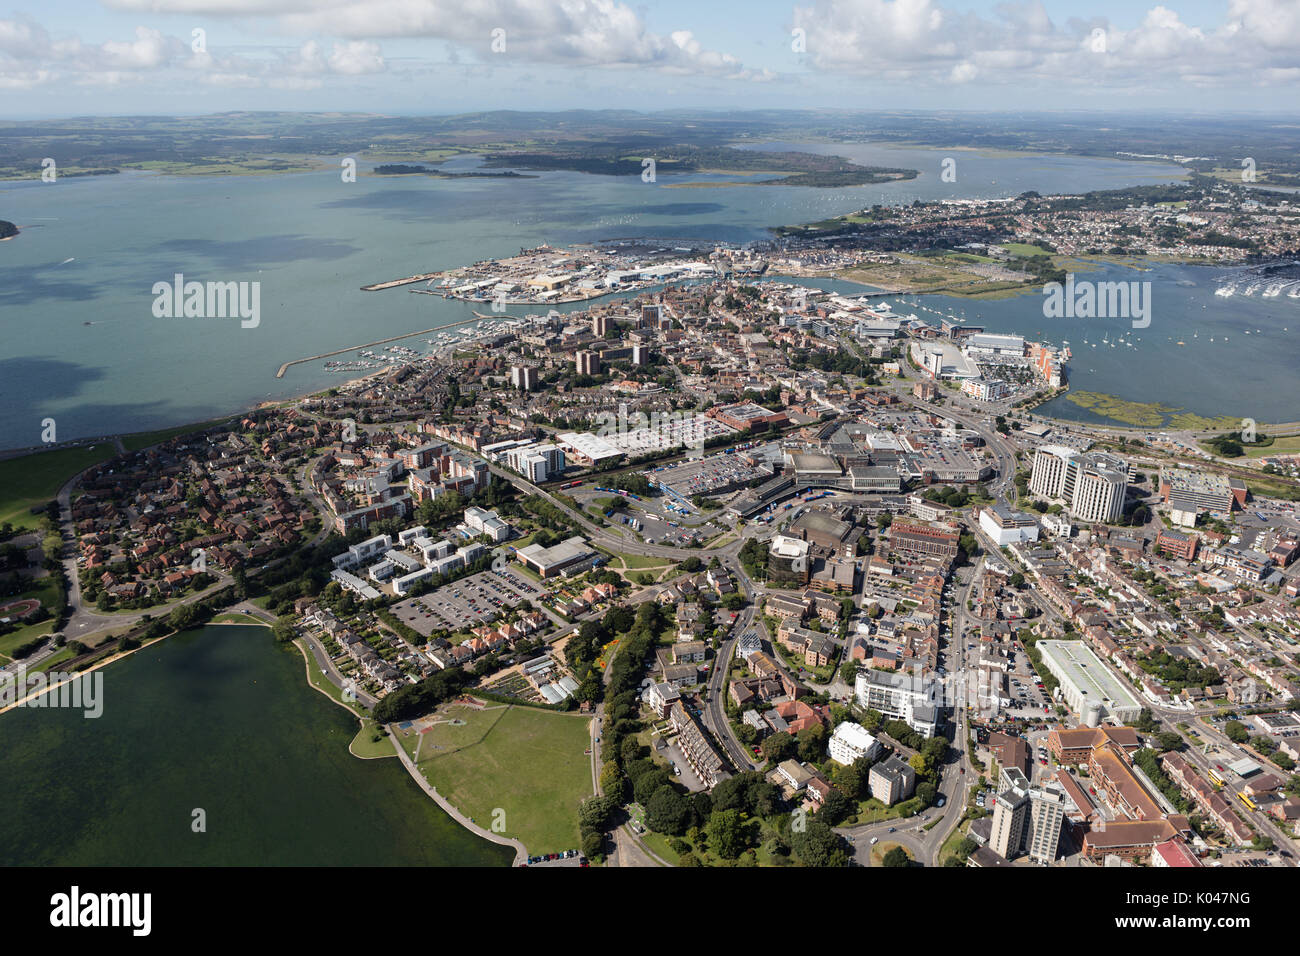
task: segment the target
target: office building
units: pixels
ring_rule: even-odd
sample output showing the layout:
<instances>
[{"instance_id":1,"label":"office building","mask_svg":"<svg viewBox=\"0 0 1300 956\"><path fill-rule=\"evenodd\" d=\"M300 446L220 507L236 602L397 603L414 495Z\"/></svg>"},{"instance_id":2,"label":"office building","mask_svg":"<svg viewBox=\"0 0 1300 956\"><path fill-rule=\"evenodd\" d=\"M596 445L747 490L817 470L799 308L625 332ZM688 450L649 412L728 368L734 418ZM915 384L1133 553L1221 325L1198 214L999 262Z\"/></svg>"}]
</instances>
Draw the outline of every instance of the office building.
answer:
<instances>
[{"instance_id":1,"label":"office building","mask_svg":"<svg viewBox=\"0 0 1300 956\"><path fill-rule=\"evenodd\" d=\"M1013 510L1004 504L999 503L981 509L979 520L980 527L999 547L1017 543L1037 541L1039 536L1039 527L1035 518L1030 514Z\"/></svg>"},{"instance_id":2,"label":"office building","mask_svg":"<svg viewBox=\"0 0 1300 956\"><path fill-rule=\"evenodd\" d=\"M1125 492L1129 476L1129 466L1117 456L1101 453L1082 453L1066 446L1046 445L1038 449L1034 458L1029 485L1030 492L1064 503L1073 517L1080 521L1110 523L1117 521L1123 514Z\"/></svg>"},{"instance_id":3,"label":"office building","mask_svg":"<svg viewBox=\"0 0 1300 956\"><path fill-rule=\"evenodd\" d=\"M592 316L591 320L593 333L596 337L603 338L607 334L608 328L608 317L603 314L597 314Z\"/></svg>"},{"instance_id":4,"label":"office building","mask_svg":"<svg viewBox=\"0 0 1300 956\"><path fill-rule=\"evenodd\" d=\"M587 375L597 375L600 371L600 360L599 356L596 352L589 350L580 350L575 355L575 367L578 374Z\"/></svg>"},{"instance_id":5,"label":"office building","mask_svg":"<svg viewBox=\"0 0 1300 956\"><path fill-rule=\"evenodd\" d=\"M959 533L955 530L934 527L895 520L887 530L887 534L891 550L936 557L951 558L956 556L959 546Z\"/></svg>"},{"instance_id":6,"label":"office building","mask_svg":"<svg viewBox=\"0 0 1300 956\"><path fill-rule=\"evenodd\" d=\"M1244 506L1247 490L1246 485L1241 480L1214 473L1210 473L1175 467L1161 468L1159 489L1162 501L1181 511L1192 511L1203 510L1218 514L1230 514L1234 503Z\"/></svg>"}]
</instances>

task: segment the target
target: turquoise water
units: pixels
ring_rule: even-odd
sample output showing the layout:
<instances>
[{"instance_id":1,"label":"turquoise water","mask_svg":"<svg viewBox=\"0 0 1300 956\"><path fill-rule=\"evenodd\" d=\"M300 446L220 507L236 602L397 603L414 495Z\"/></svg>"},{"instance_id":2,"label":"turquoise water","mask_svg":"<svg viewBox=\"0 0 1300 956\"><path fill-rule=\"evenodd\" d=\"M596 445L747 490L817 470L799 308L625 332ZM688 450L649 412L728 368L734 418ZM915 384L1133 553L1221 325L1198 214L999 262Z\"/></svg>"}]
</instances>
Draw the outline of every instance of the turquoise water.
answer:
<instances>
[{"instance_id":1,"label":"turquoise water","mask_svg":"<svg viewBox=\"0 0 1300 956\"><path fill-rule=\"evenodd\" d=\"M872 205L950 196L955 186L939 180L940 163L951 151L834 146L835 151L890 165L922 169L920 180L844 189L777 187L673 189L672 182L732 181L734 177L660 175L654 185L633 178L554 172L532 179L430 179L363 176L344 184L336 167L312 173L258 177L183 177L134 172L108 176L0 184L0 218L16 221L23 233L0 249L0 449L40 443L44 417L54 417L59 440L154 428L196 421L339 383L319 362L294 367L278 381L274 371L285 361L468 318L472 307L399 288L380 293L359 292L362 285L515 253L522 247L640 236L741 242L765 238L771 226L819 219ZM984 158L958 153L958 185L970 195L1014 195L1030 187L1045 192L1113 187L1168 177L1168 170L1151 164L1030 156ZM171 281L176 272L197 281L260 281L261 319L258 328L241 328L238 319L155 318L153 283ZM448 164L453 170L478 162L472 158Z\"/></svg>"},{"instance_id":2,"label":"turquoise water","mask_svg":"<svg viewBox=\"0 0 1300 956\"><path fill-rule=\"evenodd\" d=\"M174 636L102 670L104 711L99 719L85 719L79 710L17 709L0 716L0 750L5 758L0 783L0 865L509 865L513 851L476 838L445 815L418 787L397 759L358 760L346 749L357 729L356 719L307 685L301 653L277 645L266 628L216 625ZM191 832L194 809L206 810L206 833Z\"/></svg>"}]
</instances>

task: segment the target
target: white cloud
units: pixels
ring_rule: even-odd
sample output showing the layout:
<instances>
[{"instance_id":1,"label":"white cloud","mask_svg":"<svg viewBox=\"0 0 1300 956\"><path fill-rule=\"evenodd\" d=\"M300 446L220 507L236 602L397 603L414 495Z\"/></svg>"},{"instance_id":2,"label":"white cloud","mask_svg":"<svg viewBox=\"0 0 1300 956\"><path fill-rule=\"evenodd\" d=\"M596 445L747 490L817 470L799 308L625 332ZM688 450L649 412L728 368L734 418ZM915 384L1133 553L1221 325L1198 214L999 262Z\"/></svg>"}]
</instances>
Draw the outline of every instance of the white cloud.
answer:
<instances>
[{"instance_id":1,"label":"white cloud","mask_svg":"<svg viewBox=\"0 0 1300 956\"><path fill-rule=\"evenodd\" d=\"M1181 82L1234 84L1283 83L1300 65L1300 4L1293 0L1230 0L1226 17L1219 25L1197 26L1185 22L1177 11L1163 4L1150 7L1136 27L1123 31L1103 18L1054 23L1040 0L999 4L991 16L959 12L932 0L814 0L811 6L794 6L793 25L805 29L808 60L815 70L937 85L971 82L1021 84L1028 82L1093 85L1111 84L1150 89L1159 84L1174 86ZM1102 31L1105 46L1097 50L1093 31Z\"/></svg>"},{"instance_id":2,"label":"white cloud","mask_svg":"<svg viewBox=\"0 0 1300 956\"><path fill-rule=\"evenodd\" d=\"M644 67L672 72L761 78L763 74L746 71L734 55L705 48L688 30L678 30L667 36L651 32L635 9L617 0L314 0L104 0L108 6L121 10L269 20L268 25L290 36L325 36L355 41L400 38L446 39L486 61L501 55L514 62L584 66ZM374 73L374 58L353 50L343 50L339 63ZM505 30L506 48L502 55L492 51L492 30Z\"/></svg>"}]
</instances>

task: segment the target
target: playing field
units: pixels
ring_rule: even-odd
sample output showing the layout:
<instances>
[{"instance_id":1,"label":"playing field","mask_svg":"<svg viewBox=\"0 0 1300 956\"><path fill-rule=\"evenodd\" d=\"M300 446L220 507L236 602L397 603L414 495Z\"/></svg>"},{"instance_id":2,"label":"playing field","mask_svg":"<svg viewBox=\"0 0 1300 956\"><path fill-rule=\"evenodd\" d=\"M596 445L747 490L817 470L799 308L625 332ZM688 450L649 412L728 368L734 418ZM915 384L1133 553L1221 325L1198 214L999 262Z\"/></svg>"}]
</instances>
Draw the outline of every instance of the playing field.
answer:
<instances>
[{"instance_id":1,"label":"playing field","mask_svg":"<svg viewBox=\"0 0 1300 956\"><path fill-rule=\"evenodd\" d=\"M0 461L0 523L10 522L16 527L37 528L38 516L30 514L31 507L44 504L55 497L63 483L85 468L112 457L116 450L111 443L103 442L92 446L67 448Z\"/></svg>"},{"instance_id":2,"label":"playing field","mask_svg":"<svg viewBox=\"0 0 1300 956\"><path fill-rule=\"evenodd\" d=\"M429 726L428 719L417 721L408 729L395 728L401 745L413 756L418 752L417 765L436 789L478 825L491 830L497 809L504 811L502 835L522 839L531 855L579 848L577 806L592 794L591 757L584 752L590 745L589 717L490 703L483 711L455 703L439 708L427 733L419 733L420 727Z\"/></svg>"}]
</instances>

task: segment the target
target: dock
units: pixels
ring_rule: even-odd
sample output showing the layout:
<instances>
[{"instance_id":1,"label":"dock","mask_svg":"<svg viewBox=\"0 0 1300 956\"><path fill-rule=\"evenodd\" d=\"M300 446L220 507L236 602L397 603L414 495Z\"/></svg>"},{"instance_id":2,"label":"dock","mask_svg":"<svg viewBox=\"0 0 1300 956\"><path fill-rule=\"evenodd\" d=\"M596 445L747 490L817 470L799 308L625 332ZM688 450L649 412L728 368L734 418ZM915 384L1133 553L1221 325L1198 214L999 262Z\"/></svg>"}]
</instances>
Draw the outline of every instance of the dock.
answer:
<instances>
[{"instance_id":1,"label":"dock","mask_svg":"<svg viewBox=\"0 0 1300 956\"><path fill-rule=\"evenodd\" d=\"M442 277L441 271L402 278L360 287L362 291L380 291L401 286L434 279Z\"/></svg>"},{"instance_id":2,"label":"dock","mask_svg":"<svg viewBox=\"0 0 1300 956\"><path fill-rule=\"evenodd\" d=\"M475 324L484 320L498 320L502 317L473 313L475 318L452 322L434 328L406 333L371 342L360 344L286 362L279 367L275 377L280 379L291 366L316 361L337 355L385 344L416 336L432 334L462 325Z\"/></svg>"}]
</instances>

